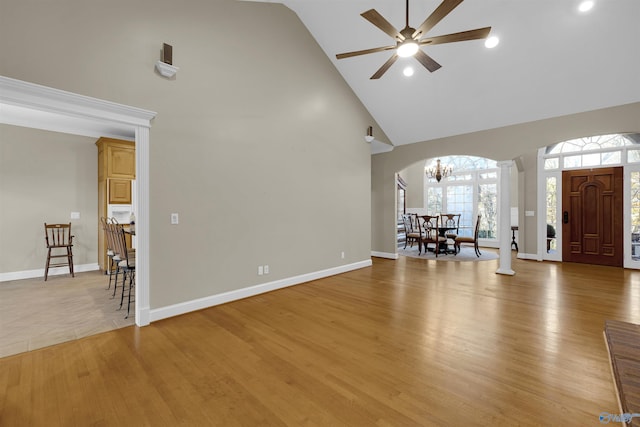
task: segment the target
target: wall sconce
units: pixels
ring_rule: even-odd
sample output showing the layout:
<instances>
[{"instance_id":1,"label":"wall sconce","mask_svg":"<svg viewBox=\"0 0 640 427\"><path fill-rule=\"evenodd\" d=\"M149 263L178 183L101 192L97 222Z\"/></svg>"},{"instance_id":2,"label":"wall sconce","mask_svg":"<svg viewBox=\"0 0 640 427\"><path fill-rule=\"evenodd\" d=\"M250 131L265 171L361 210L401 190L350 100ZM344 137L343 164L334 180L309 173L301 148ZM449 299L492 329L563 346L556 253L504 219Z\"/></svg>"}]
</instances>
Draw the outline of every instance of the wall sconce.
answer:
<instances>
[{"instance_id":1,"label":"wall sconce","mask_svg":"<svg viewBox=\"0 0 640 427\"><path fill-rule=\"evenodd\" d=\"M437 158L436 166L434 167L427 168L425 172L428 178L435 178L437 182L440 182L442 178L445 178L452 174L453 170L454 169L450 166L441 167L441 160Z\"/></svg>"},{"instance_id":2,"label":"wall sconce","mask_svg":"<svg viewBox=\"0 0 640 427\"><path fill-rule=\"evenodd\" d=\"M161 60L157 61L156 68L161 75L165 77L170 78L174 77L177 72L179 68L172 65L172 46L165 43L163 43L163 48L161 52Z\"/></svg>"},{"instance_id":3,"label":"wall sconce","mask_svg":"<svg viewBox=\"0 0 640 427\"><path fill-rule=\"evenodd\" d=\"M373 141L374 139L372 126L370 126L367 128L367 132L365 136L365 141L369 142L369 143Z\"/></svg>"}]
</instances>

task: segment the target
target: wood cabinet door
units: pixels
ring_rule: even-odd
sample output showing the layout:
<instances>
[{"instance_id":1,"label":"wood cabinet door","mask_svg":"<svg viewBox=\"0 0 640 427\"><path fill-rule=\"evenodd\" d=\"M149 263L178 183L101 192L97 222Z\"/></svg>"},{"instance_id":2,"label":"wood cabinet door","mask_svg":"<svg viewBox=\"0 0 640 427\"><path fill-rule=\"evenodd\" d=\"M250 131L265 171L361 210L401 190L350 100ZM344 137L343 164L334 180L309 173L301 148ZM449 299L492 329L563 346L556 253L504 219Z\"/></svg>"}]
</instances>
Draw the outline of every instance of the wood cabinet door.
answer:
<instances>
[{"instance_id":1,"label":"wood cabinet door","mask_svg":"<svg viewBox=\"0 0 640 427\"><path fill-rule=\"evenodd\" d=\"M109 145L107 148L107 176L113 178L122 178L135 179L135 148L131 148Z\"/></svg>"},{"instance_id":2,"label":"wood cabinet door","mask_svg":"<svg viewBox=\"0 0 640 427\"><path fill-rule=\"evenodd\" d=\"M123 179L109 179L109 204L131 204L131 181Z\"/></svg>"},{"instance_id":3,"label":"wood cabinet door","mask_svg":"<svg viewBox=\"0 0 640 427\"><path fill-rule=\"evenodd\" d=\"M562 228L562 249L563 261L614 266L623 266L623 167L618 167L563 171L562 180L562 205L563 209Z\"/></svg>"}]
</instances>

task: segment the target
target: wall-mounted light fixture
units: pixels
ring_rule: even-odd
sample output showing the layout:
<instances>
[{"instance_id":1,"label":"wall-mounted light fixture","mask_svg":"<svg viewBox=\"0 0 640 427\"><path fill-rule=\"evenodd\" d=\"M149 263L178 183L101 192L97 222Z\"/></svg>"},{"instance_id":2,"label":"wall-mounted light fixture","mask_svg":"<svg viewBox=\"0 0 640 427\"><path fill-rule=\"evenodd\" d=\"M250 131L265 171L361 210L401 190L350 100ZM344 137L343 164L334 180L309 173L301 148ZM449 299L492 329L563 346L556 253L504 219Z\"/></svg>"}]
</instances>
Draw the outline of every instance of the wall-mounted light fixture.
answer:
<instances>
[{"instance_id":1,"label":"wall-mounted light fixture","mask_svg":"<svg viewBox=\"0 0 640 427\"><path fill-rule=\"evenodd\" d=\"M365 136L365 140L368 142L372 142L374 139L372 126L370 126L367 128L367 132Z\"/></svg>"},{"instance_id":2,"label":"wall-mounted light fixture","mask_svg":"<svg viewBox=\"0 0 640 427\"><path fill-rule=\"evenodd\" d=\"M161 75L165 77L170 78L174 77L179 68L172 65L172 46L165 43L163 43L163 48L161 52L161 60L157 61L156 68Z\"/></svg>"}]
</instances>

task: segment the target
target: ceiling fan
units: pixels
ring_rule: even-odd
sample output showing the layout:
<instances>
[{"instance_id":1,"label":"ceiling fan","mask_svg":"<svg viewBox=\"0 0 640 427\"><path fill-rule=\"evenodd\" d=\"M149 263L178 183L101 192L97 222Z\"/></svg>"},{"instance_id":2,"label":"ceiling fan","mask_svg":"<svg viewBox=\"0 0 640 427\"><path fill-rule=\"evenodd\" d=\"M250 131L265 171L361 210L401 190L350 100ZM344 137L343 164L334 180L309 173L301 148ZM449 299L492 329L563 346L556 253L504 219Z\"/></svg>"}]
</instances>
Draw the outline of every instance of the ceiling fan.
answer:
<instances>
[{"instance_id":1,"label":"ceiling fan","mask_svg":"<svg viewBox=\"0 0 640 427\"><path fill-rule=\"evenodd\" d=\"M374 9L364 12L360 15L390 36L395 39L396 45L375 48L338 54L335 58L340 59L390 50L397 50L369 79L379 79L396 61L400 57L408 57L413 56L429 71L434 72L442 66L420 49L421 45L432 45L487 38L492 27L487 27L439 36L422 38L423 36L460 4L464 0L444 0L417 29L409 27L409 0L406 0L406 24L404 29L399 31Z\"/></svg>"}]
</instances>

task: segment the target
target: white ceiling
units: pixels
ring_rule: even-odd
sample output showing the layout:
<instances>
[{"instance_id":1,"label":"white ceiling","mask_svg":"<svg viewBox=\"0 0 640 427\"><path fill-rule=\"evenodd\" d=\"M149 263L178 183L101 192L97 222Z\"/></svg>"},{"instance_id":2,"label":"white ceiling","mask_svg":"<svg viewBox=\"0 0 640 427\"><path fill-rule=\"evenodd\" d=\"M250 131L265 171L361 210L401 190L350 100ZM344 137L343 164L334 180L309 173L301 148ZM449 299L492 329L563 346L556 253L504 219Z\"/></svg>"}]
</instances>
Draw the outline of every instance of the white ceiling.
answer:
<instances>
[{"instance_id":1,"label":"white ceiling","mask_svg":"<svg viewBox=\"0 0 640 427\"><path fill-rule=\"evenodd\" d=\"M426 35L433 36L491 26L492 34L500 37L500 44L494 49L485 49L483 40L468 41L421 48L443 67L431 74L413 58L400 58L379 81L368 79L391 55L390 51L337 60L335 54L395 44L390 37L359 15L373 7L400 31L405 25L405 0L281 0L284 4L295 12L394 145L409 144L449 136L640 101L640 0L596 0L594 8L588 13L577 12L579 0L465 0ZM415 28L440 4L442 0L410 0L410 25ZM402 70L408 63L414 67L415 73L411 78L403 77ZM268 2L280 2L276 0L258 0Z\"/></svg>"}]
</instances>

